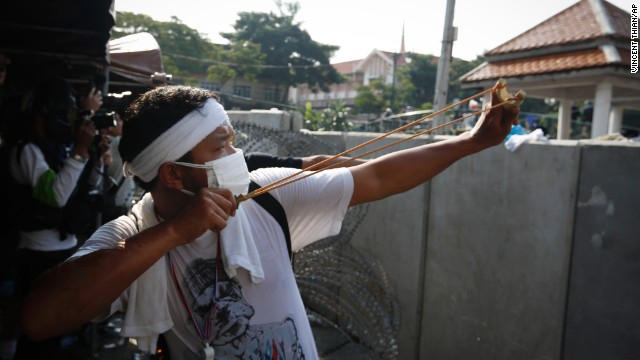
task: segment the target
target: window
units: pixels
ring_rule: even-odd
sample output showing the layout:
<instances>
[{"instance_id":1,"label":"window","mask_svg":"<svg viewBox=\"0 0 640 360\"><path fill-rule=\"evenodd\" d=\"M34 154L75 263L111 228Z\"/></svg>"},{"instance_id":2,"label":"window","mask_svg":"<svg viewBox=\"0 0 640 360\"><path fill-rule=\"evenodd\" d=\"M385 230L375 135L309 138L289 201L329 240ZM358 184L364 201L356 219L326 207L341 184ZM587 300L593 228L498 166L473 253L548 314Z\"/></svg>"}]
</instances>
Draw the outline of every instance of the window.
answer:
<instances>
[{"instance_id":1,"label":"window","mask_svg":"<svg viewBox=\"0 0 640 360\"><path fill-rule=\"evenodd\" d=\"M216 91L220 91L220 84L216 82L202 81L200 81L199 86L200 88L208 90Z\"/></svg>"},{"instance_id":2,"label":"window","mask_svg":"<svg viewBox=\"0 0 640 360\"><path fill-rule=\"evenodd\" d=\"M251 96L251 86L245 85L236 85L235 84L233 93L238 96L250 98Z\"/></svg>"},{"instance_id":3,"label":"window","mask_svg":"<svg viewBox=\"0 0 640 360\"><path fill-rule=\"evenodd\" d=\"M276 88L265 88L264 93L264 100L276 102L280 100L280 91Z\"/></svg>"}]
</instances>

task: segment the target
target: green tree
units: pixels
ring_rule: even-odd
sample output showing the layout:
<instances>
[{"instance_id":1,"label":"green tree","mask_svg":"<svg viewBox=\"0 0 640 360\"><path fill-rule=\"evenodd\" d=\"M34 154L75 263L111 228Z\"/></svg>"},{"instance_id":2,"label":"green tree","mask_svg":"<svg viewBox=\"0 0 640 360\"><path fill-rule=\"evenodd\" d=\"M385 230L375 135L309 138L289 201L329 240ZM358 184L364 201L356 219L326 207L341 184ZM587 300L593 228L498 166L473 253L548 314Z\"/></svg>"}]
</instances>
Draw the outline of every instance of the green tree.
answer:
<instances>
[{"instance_id":1,"label":"green tree","mask_svg":"<svg viewBox=\"0 0 640 360\"><path fill-rule=\"evenodd\" d=\"M477 89L462 89L461 86L460 77L472 70L484 62L485 58L482 56L477 56L475 60L469 61L454 58L451 63L448 93L448 98L452 99L456 98L463 99L473 95L478 92Z\"/></svg>"},{"instance_id":2,"label":"green tree","mask_svg":"<svg viewBox=\"0 0 640 360\"><path fill-rule=\"evenodd\" d=\"M379 79L375 79L368 85L358 86L356 98L354 100L355 110L360 113L369 113L379 114L384 111L388 107L390 107L390 101L393 89L392 89L391 85L386 85Z\"/></svg>"},{"instance_id":3,"label":"green tree","mask_svg":"<svg viewBox=\"0 0 640 360\"><path fill-rule=\"evenodd\" d=\"M314 131L349 131L353 129L353 124L348 119L348 115L351 110L343 101L339 100L339 101L330 102L328 107L321 111L317 111L313 110L310 103L306 103L304 116L305 120L305 128Z\"/></svg>"},{"instance_id":4,"label":"green tree","mask_svg":"<svg viewBox=\"0 0 640 360\"><path fill-rule=\"evenodd\" d=\"M162 51L163 64L166 72L180 76L186 76L190 74L205 73L208 65L198 59L212 57L214 50L213 44L197 31L184 24L176 17L172 17L170 22L157 21L146 15L124 12L117 12L116 23L111 34L112 38L118 38L127 35L142 32L147 32L154 36Z\"/></svg>"},{"instance_id":5,"label":"green tree","mask_svg":"<svg viewBox=\"0 0 640 360\"><path fill-rule=\"evenodd\" d=\"M234 77L241 76L249 80L256 79L264 60L264 55L260 50L260 46L246 41L227 45L212 44L204 35L182 23L178 18L174 17L168 22L157 21L146 15L124 12L118 12L116 25L112 31L112 37L116 38L140 32L147 32L153 35L162 50L163 63L166 72L183 77L189 82L189 78L193 78L206 75L209 81L224 83Z\"/></svg>"},{"instance_id":6,"label":"green tree","mask_svg":"<svg viewBox=\"0 0 640 360\"><path fill-rule=\"evenodd\" d=\"M281 14L250 12L241 12L234 25L235 32L220 34L232 44L249 42L259 44L267 65L260 73L259 78L276 84L276 88L282 96L281 102L286 102L288 95L288 87L300 84L307 84L312 88L327 90L329 85L342 82L342 76L330 65L329 58L339 47L316 42L311 37L294 19L300 7L298 2L288 3L276 2Z\"/></svg>"},{"instance_id":7,"label":"green tree","mask_svg":"<svg viewBox=\"0 0 640 360\"><path fill-rule=\"evenodd\" d=\"M405 104L417 107L420 107L423 103L432 102L434 97L436 79L438 63L437 58L431 55L415 54L411 54L411 62L399 69L399 81L401 85L400 97Z\"/></svg>"},{"instance_id":8,"label":"green tree","mask_svg":"<svg viewBox=\"0 0 640 360\"><path fill-rule=\"evenodd\" d=\"M250 81L256 80L260 72L265 56L260 50L260 45L248 42L236 43L222 47L218 51L213 54L214 64L209 66L207 70L207 80L214 82L219 82L221 87L229 80L234 78L239 75Z\"/></svg>"}]
</instances>

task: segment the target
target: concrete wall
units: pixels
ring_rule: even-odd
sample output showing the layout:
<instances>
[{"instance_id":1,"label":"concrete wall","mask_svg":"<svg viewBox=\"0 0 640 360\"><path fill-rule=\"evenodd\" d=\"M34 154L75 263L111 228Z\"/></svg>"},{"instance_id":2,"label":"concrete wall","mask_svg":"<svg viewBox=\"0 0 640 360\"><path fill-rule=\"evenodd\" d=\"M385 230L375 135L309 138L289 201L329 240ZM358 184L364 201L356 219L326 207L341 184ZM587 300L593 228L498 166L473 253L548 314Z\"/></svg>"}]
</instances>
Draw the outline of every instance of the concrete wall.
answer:
<instances>
[{"instance_id":1,"label":"concrete wall","mask_svg":"<svg viewBox=\"0 0 640 360\"><path fill-rule=\"evenodd\" d=\"M273 129L299 131L302 127L302 115L298 112L288 112L275 109L270 110L262 110L240 111L231 110L227 112L231 121L238 121L247 122L256 125L262 126Z\"/></svg>"},{"instance_id":2,"label":"concrete wall","mask_svg":"<svg viewBox=\"0 0 640 360\"><path fill-rule=\"evenodd\" d=\"M640 359L640 223L637 219L640 200L640 144L553 141L549 144L525 144L513 154L500 146L461 160L427 183L412 190L371 204L366 218L355 234L352 244L375 254L382 263L392 282L401 308L400 359ZM334 134L315 133L334 142L342 139L346 150L379 134L352 133L347 137ZM401 147L415 146L430 141L426 138L403 143Z\"/></svg>"},{"instance_id":3,"label":"concrete wall","mask_svg":"<svg viewBox=\"0 0 640 360\"><path fill-rule=\"evenodd\" d=\"M567 326L564 350L564 360L599 359L640 359L640 148L601 143L582 147L582 152L577 205L575 211L576 216L567 317Z\"/></svg>"},{"instance_id":4,"label":"concrete wall","mask_svg":"<svg viewBox=\"0 0 640 360\"><path fill-rule=\"evenodd\" d=\"M430 181L407 192L370 204L367 215L352 239L353 245L377 257L389 276L401 310L401 324L399 332L399 359L474 359L511 360L516 359L615 360L640 359L640 173L640 143L552 140L550 144L525 144L513 153L499 146L460 160ZM342 150L350 149L381 134L317 132L316 136L330 143L342 145ZM274 128L289 130L293 126L275 112L262 112L256 123L271 123ZM424 144L434 140L423 136L370 156L375 157L392 151ZM380 141L379 146L395 141L405 135L392 135Z\"/></svg>"}]
</instances>

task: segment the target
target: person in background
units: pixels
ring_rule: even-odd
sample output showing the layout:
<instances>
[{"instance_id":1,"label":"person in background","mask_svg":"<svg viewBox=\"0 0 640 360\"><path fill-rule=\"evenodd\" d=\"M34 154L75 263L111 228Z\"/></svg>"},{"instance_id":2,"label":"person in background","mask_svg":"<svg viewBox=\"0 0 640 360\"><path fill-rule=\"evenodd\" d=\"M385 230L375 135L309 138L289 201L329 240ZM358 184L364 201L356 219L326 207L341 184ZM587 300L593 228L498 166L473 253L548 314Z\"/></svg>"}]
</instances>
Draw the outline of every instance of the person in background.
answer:
<instances>
[{"instance_id":1,"label":"person in background","mask_svg":"<svg viewBox=\"0 0 640 360\"><path fill-rule=\"evenodd\" d=\"M249 173L242 150L232 147L233 133L227 115L214 94L206 90L182 86L164 86L145 93L128 110L119 149L128 170L148 193L132 208L132 216L120 217L98 229L73 257L42 275L21 310L21 323L27 335L35 339L50 338L93 319L98 320L120 311L125 313L122 335L134 338L140 349L154 353L159 334L164 334L172 359L245 358L317 359L318 355L308 318L296 284L287 249L285 229L279 226L274 217L253 199L238 203L235 197L247 193L251 181L264 186L298 171L285 168L262 168ZM517 109L497 107L483 114L472 130L446 140L391 153L355 166L326 170L269 192L285 210L293 252L313 242L338 233L348 207L380 199L409 190L429 180L460 159L501 143L517 119ZM498 101L494 90L491 103Z\"/></svg>"},{"instance_id":2,"label":"person in background","mask_svg":"<svg viewBox=\"0 0 640 360\"><path fill-rule=\"evenodd\" d=\"M128 213L133 205L134 197L137 189L133 178L125 176L123 169L123 162L118 149L122 132L123 120L120 114L123 112L118 109L113 111L116 121L116 127L108 128L105 132L110 141L110 150L104 154L110 159L107 160L106 175L108 175L109 181L105 182L104 191L104 206L102 216L102 222L105 223Z\"/></svg>"},{"instance_id":3,"label":"person in background","mask_svg":"<svg viewBox=\"0 0 640 360\"><path fill-rule=\"evenodd\" d=\"M18 330L18 318L17 314L18 308L15 293L15 255L17 251L18 242L16 240L18 236L17 231L6 228L2 230L2 240L0 243L0 316L2 316L0 327L0 360L12 359L15 354L17 344ZM8 66L11 62L10 58L4 54L0 54L0 120L0 147L6 146L7 139L8 123L5 119L8 113L4 107L4 102L6 95L6 88L5 84L8 71Z\"/></svg>"},{"instance_id":4,"label":"person in background","mask_svg":"<svg viewBox=\"0 0 640 360\"><path fill-rule=\"evenodd\" d=\"M92 154L90 150L95 141L95 127L91 121L83 119L77 120L78 109L74 89L63 79L55 77L45 77L34 88L23 123L25 127L21 137L12 146L8 165L10 174L16 184L16 191L24 191L28 195L21 206L25 213L19 233L19 249L17 254L16 291L19 300L24 298L39 275L48 269L67 259L76 249L78 243L74 227L82 225L78 219L83 219L83 211L73 207L82 187L97 187L100 177L93 175L81 180L81 175L87 166L100 166L95 153L93 163L89 160ZM25 336L20 336L14 359L53 359L60 355L60 336L43 341L33 341ZM90 106L95 106L101 101L94 95L88 97ZM103 138L98 145L104 150L108 145L107 138ZM82 184L82 180L93 183Z\"/></svg>"}]
</instances>

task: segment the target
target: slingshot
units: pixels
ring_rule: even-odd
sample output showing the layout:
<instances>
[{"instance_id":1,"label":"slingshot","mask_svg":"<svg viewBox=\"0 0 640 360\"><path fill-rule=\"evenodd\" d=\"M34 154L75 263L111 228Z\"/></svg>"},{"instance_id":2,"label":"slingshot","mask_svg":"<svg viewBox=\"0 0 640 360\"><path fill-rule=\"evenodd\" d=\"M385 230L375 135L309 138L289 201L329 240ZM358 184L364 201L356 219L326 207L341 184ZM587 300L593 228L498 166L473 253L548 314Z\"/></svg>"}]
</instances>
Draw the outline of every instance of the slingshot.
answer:
<instances>
[{"instance_id":1,"label":"slingshot","mask_svg":"<svg viewBox=\"0 0 640 360\"><path fill-rule=\"evenodd\" d=\"M454 124L481 113L501 106L508 108L519 107L526 95L525 91L520 90L514 95L510 94L506 87L506 79L499 79L494 86L454 104L448 106L389 132L342 152L316 164L303 169L293 174L259 188L245 195L239 195L235 198L237 203L253 198L275 189L316 174L325 170L337 167L345 163L385 149L445 127ZM431 120L436 116L488 93L495 90L499 100L499 103L442 124L438 125L391 143L357 155L336 163L327 165L332 161L340 157L351 153L375 142L427 120Z\"/></svg>"}]
</instances>

